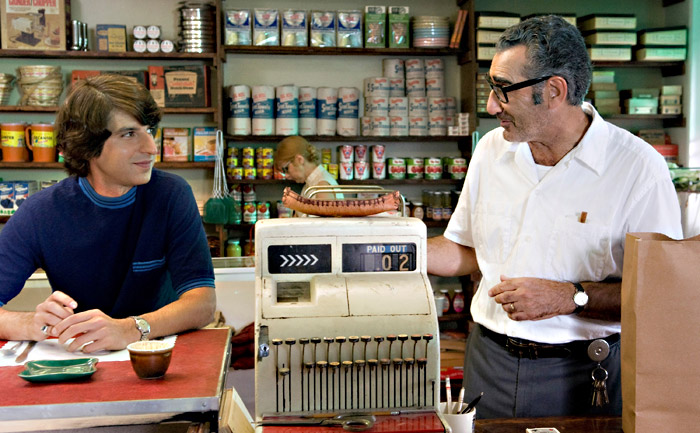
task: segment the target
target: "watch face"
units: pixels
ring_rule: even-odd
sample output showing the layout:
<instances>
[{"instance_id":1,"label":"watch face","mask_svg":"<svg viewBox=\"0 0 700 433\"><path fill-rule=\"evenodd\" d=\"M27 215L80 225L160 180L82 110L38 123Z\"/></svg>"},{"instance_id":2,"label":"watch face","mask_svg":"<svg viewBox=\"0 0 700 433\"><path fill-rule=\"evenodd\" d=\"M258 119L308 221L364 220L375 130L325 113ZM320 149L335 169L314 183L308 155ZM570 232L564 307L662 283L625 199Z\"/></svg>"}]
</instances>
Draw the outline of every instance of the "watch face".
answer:
<instances>
[{"instance_id":1,"label":"watch face","mask_svg":"<svg viewBox=\"0 0 700 433\"><path fill-rule=\"evenodd\" d=\"M577 292L574 296L573 298L574 302L577 306L584 306L587 304L588 300L588 295L584 292Z\"/></svg>"}]
</instances>

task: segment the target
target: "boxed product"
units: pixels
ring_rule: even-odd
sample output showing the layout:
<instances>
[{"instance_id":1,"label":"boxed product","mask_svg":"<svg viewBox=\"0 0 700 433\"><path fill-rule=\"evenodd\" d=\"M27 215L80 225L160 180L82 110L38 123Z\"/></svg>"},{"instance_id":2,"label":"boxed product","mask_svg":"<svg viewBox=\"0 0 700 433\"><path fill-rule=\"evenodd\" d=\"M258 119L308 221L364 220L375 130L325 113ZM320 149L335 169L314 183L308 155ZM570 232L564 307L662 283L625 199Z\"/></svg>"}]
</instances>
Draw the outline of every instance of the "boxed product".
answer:
<instances>
[{"instance_id":1,"label":"boxed product","mask_svg":"<svg viewBox=\"0 0 700 433\"><path fill-rule=\"evenodd\" d=\"M611 30L601 31L595 30L597 31L585 32L583 36L586 44L593 45L636 45L637 41L637 34L632 31L627 31Z\"/></svg>"},{"instance_id":2,"label":"boxed product","mask_svg":"<svg viewBox=\"0 0 700 433\"><path fill-rule=\"evenodd\" d=\"M409 48L409 33L410 11L409 6L389 6L388 11L389 47L394 48Z\"/></svg>"},{"instance_id":3,"label":"boxed product","mask_svg":"<svg viewBox=\"0 0 700 433\"><path fill-rule=\"evenodd\" d=\"M681 105L682 103L681 95L673 95L675 94L669 95L661 94L659 97L659 101L661 105Z\"/></svg>"},{"instance_id":4,"label":"boxed product","mask_svg":"<svg viewBox=\"0 0 700 433\"><path fill-rule=\"evenodd\" d=\"M163 140L162 144L163 150L163 162L190 161L192 158L192 149L190 143L190 128L173 128L166 127L162 128Z\"/></svg>"},{"instance_id":5,"label":"boxed product","mask_svg":"<svg viewBox=\"0 0 700 433\"><path fill-rule=\"evenodd\" d=\"M253 35L254 46L279 46L280 33L279 32L279 15L277 10L273 9L254 8Z\"/></svg>"},{"instance_id":6,"label":"boxed product","mask_svg":"<svg viewBox=\"0 0 700 433\"><path fill-rule=\"evenodd\" d=\"M315 47L335 47L336 43L336 18L335 11L312 11L310 14L310 46Z\"/></svg>"},{"instance_id":7,"label":"boxed product","mask_svg":"<svg viewBox=\"0 0 700 433\"><path fill-rule=\"evenodd\" d=\"M206 107L210 106L209 78L209 70L208 66L198 65L182 65L180 66L164 66L163 71L165 86L165 107Z\"/></svg>"},{"instance_id":8,"label":"boxed product","mask_svg":"<svg viewBox=\"0 0 700 433\"><path fill-rule=\"evenodd\" d=\"M592 46L587 46L587 50L592 61L630 61L632 57L632 52L631 47L628 46L594 45Z\"/></svg>"},{"instance_id":9,"label":"boxed product","mask_svg":"<svg viewBox=\"0 0 700 433\"><path fill-rule=\"evenodd\" d=\"M386 6L365 6L365 21L364 44L366 48L386 48Z\"/></svg>"},{"instance_id":10,"label":"boxed product","mask_svg":"<svg viewBox=\"0 0 700 433\"><path fill-rule=\"evenodd\" d=\"M162 128L156 128L153 138L157 148L157 152L155 156L155 162L161 162L162 160L162 149L163 135Z\"/></svg>"},{"instance_id":11,"label":"boxed product","mask_svg":"<svg viewBox=\"0 0 700 433\"><path fill-rule=\"evenodd\" d=\"M362 48L362 12L359 10L339 10L337 13L337 47L356 48Z\"/></svg>"},{"instance_id":12,"label":"boxed product","mask_svg":"<svg viewBox=\"0 0 700 433\"><path fill-rule=\"evenodd\" d=\"M251 45L251 19L250 10L243 9L225 10L224 15L225 22L224 26L225 38L225 45Z\"/></svg>"},{"instance_id":13,"label":"boxed product","mask_svg":"<svg viewBox=\"0 0 700 433\"><path fill-rule=\"evenodd\" d=\"M477 29L476 34L476 40L477 44L496 44L498 40L503 32L503 30L499 29Z\"/></svg>"},{"instance_id":14,"label":"boxed product","mask_svg":"<svg viewBox=\"0 0 700 433\"><path fill-rule=\"evenodd\" d=\"M682 113L682 105L662 105L660 109L660 114L677 115L683 114Z\"/></svg>"},{"instance_id":15,"label":"boxed product","mask_svg":"<svg viewBox=\"0 0 700 433\"><path fill-rule=\"evenodd\" d=\"M282 11L282 46L299 46L304 47L308 46L308 23L306 10L297 10L290 9Z\"/></svg>"},{"instance_id":16,"label":"boxed product","mask_svg":"<svg viewBox=\"0 0 700 433\"><path fill-rule=\"evenodd\" d=\"M6 181L4 182L0 182L0 215L12 215L27 198L38 190L38 181Z\"/></svg>"},{"instance_id":17,"label":"boxed product","mask_svg":"<svg viewBox=\"0 0 700 433\"><path fill-rule=\"evenodd\" d=\"M665 144L665 133L663 129L644 129L638 131L638 136L648 143L654 145L661 145Z\"/></svg>"},{"instance_id":18,"label":"boxed product","mask_svg":"<svg viewBox=\"0 0 700 433\"><path fill-rule=\"evenodd\" d=\"M683 46L687 44L687 28L683 26L678 27L658 28L641 30L638 32L640 44L645 45L660 45Z\"/></svg>"},{"instance_id":19,"label":"boxed product","mask_svg":"<svg viewBox=\"0 0 700 433\"><path fill-rule=\"evenodd\" d=\"M613 91L617 90L617 83L611 82L592 82L589 88L589 91Z\"/></svg>"},{"instance_id":20,"label":"boxed product","mask_svg":"<svg viewBox=\"0 0 700 433\"><path fill-rule=\"evenodd\" d=\"M652 146L663 156L667 163L677 163L678 157L678 145L674 144L652 144ZM674 186L678 184L678 182L675 182L676 179L672 179L674 180Z\"/></svg>"},{"instance_id":21,"label":"boxed product","mask_svg":"<svg viewBox=\"0 0 700 433\"><path fill-rule=\"evenodd\" d=\"M46 51L44 50L62 51L67 49L67 30L71 27L66 23L70 23L70 1L63 0L41 1L0 0L0 38L2 42L2 49L31 50Z\"/></svg>"},{"instance_id":22,"label":"boxed product","mask_svg":"<svg viewBox=\"0 0 700 433\"><path fill-rule=\"evenodd\" d=\"M618 29L619 30L636 30L636 18L634 14L593 14L580 17L578 20L578 24L581 31Z\"/></svg>"},{"instance_id":23,"label":"boxed product","mask_svg":"<svg viewBox=\"0 0 700 433\"><path fill-rule=\"evenodd\" d=\"M477 44L477 60L492 60L496 53L497 52L495 44Z\"/></svg>"},{"instance_id":24,"label":"boxed product","mask_svg":"<svg viewBox=\"0 0 700 433\"><path fill-rule=\"evenodd\" d=\"M658 99L660 92L660 88L656 87L657 88L636 88L621 90L620 94L623 99L635 98Z\"/></svg>"},{"instance_id":25,"label":"boxed product","mask_svg":"<svg viewBox=\"0 0 700 433\"><path fill-rule=\"evenodd\" d=\"M151 95L159 107L165 107L165 89L164 70L163 66L158 66L148 65L148 78L149 88Z\"/></svg>"},{"instance_id":26,"label":"boxed product","mask_svg":"<svg viewBox=\"0 0 700 433\"><path fill-rule=\"evenodd\" d=\"M96 46L96 51L119 52L127 52L126 35L126 25L110 24L97 24L95 31L97 41Z\"/></svg>"},{"instance_id":27,"label":"boxed product","mask_svg":"<svg viewBox=\"0 0 700 433\"><path fill-rule=\"evenodd\" d=\"M661 94L664 95L682 95L682 85L663 85L661 89Z\"/></svg>"},{"instance_id":28,"label":"boxed product","mask_svg":"<svg viewBox=\"0 0 700 433\"><path fill-rule=\"evenodd\" d=\"M216 127L193 127L193 149L194 161L214 161L216 158Z\"/></svg>"},{"instance_id":29,"label":"boxed product","mask_svg":"<svg viewBox=\"0 0 700 433\"><path fill-rule=\"evenodd\" d=\"M606 71L594 70L592 77L592 83L614 83L615 75L615 71Z\"/></svg>"},{"instance_id":30,"label":"boxed product","mask_svg":"<svg viewBox=\"0 0 700 433\"><path fill-rule=\"evenodd\" d=\"M486 11L482 12L478 12L476 18L476 28L498 29L502 30L520 23L521 19L519 15L515 13L499 12L493 12Z\"/></svg>"},{"instance_id":31,"label":"boxed product","mask_svg":"<svg viewBox=\"0 0 700 433\"><path fill-rule=\"evenodd\" d=\"M643 46L635 51L636 60L645 61L682 61L686 59L687 49L685 46L671 47L673 46Z\"/></svg>"}]
</instances>

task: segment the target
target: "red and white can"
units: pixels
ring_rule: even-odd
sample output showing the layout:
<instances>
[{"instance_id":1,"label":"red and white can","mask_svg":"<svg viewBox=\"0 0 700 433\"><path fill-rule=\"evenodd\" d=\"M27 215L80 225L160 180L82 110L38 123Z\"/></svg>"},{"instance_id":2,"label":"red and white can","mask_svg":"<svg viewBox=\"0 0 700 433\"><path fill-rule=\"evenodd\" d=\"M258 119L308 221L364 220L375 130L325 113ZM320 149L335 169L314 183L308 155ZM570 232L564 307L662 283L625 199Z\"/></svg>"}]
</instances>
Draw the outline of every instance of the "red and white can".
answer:
<instances>
[{"instance_id":1,"label":"red and white can","mask_svg":"<svg viewBox=\"0 0 700 433\"><path fill-rule=\"evenodd\" d=\"M362 162L354 162L354 175L355 179L360 180L365 180L370 178L370 171L369 166L370 166L368 162L360 161Z\"/></svg>"},{"instance_id":2,"label":"red and white can","mask_svg":"<svg viewBox=\"0 0 700 433\"><path fill-rule=\"evenodd\" d=\"M353 172L354 168L353 166L353 162L340 162L339 167L339 179L344 180L352 180L353 178Z\"/></svg>"},{"instance_id":3,"label":"red and white can","mask_svg":"<svg viewBox=\"0 0 700 433\"><path fill-rule=\"evenodd\" d=\"M384 162L373 162L372 165L372 178L375 179L385 179L386 177L386 163Z\"/></svg>"},{"instance_id":4,"label":"red and white can","mask_svg":"<svg viewBox=\"0 0 700 433\"><path fill-rule=\"evenodd\" d=\"M367 145L363 144L359 144L354 146L354 152L355 162L368 162L369 160L369 156L368 152Z\"/></svg>"},{"instance_id":5,"label":"red and white can","mask_svg":"<svg viewBox=\"0 0 700 433\"><path fill-rule=\"evenodd\" d=\"M351 145L339 145L338 148L338 161L341 163L352 163L354 158L354 147Z\"/></svg>"},{"instance_id":6,"label":"red and white can","mask_svg":"<svg viewBox=\"0 0 700 433\"><path fill-rule=\"evenodd\" d=\"M386 146L377 144L378 145L375 145L371 146L371 161L374 162L385 162L385 147Z\"/></svg>"}]
</instances>

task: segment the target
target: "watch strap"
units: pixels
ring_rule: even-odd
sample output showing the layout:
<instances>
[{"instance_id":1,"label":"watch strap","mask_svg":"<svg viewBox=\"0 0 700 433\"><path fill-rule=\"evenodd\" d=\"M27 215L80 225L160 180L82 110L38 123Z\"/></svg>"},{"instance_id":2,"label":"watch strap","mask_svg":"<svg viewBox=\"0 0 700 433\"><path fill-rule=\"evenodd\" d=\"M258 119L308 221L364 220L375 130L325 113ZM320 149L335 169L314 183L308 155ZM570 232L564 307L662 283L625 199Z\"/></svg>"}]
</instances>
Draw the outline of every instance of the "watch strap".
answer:
<instances>
[{"instance_id":1,"label":"watch strap","mask_svg":"<svg viewBox=\"0 0 700 433\"><path fill-rule=\"evenodd\" d=\"M131 316L135 323L137 329L141 334L140 341L144 341L149 339L150 329L150 324L146 320L141 317L137 316Z\"/></svg>"},{"instance_id":2,"label":"watch strap","mask_svg":"<svg viewBox=\"0 0 700 433\"><path fill-rule=\"evenodd\" d=\"M575 295L580 292L585 293L585 291L583 287L580 283L576 282L571 283L573 284L576 290L574 297L575 299ZM584 310L585 306L586 305L579 305L575 303L576 307L573 313L578 314Z\"/></svg>"}]
</instances>

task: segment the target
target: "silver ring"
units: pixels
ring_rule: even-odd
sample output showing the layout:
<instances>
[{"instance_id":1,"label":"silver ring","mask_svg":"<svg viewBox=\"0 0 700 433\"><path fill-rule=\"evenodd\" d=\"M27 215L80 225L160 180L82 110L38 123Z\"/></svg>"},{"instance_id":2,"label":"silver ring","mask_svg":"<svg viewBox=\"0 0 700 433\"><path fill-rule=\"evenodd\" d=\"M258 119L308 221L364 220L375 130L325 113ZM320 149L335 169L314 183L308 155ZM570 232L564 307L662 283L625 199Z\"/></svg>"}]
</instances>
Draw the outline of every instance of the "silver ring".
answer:
<instances>
[{"instance_id":1,"label":"silver ring","mask_svg":"<svg viewBox=\"0 0 700 433\"><path fill-rule=\"evenodd\" d=\"M42 325L41 332L45 335L49 335L48 329L49 331L49 325L44 325L43 327Z\"/></svg>"},{"instance_id":2,"label":"silver ring","mask_svg":"<svg viewBox=\"0 0 700 433\"><path fill-rule=\"evenodd\" d=\"M511 302L510 305L510 310L511 312L515 312L516 310L513 302Z\"/></svg>"}]
</instances>

